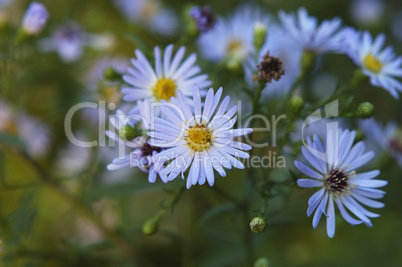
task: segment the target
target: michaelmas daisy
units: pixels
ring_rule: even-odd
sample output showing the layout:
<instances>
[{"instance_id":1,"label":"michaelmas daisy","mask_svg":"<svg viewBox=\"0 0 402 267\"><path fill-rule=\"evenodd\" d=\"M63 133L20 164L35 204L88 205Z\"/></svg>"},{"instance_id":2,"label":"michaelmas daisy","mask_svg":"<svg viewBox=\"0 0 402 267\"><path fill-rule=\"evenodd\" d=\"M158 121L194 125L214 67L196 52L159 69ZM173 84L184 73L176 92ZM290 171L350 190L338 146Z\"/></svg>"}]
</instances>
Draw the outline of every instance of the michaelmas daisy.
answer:
<instances>
[{"instance_id":1,"label":"michaelmas daisy","mask_svg":"<svg viewBox=\"0 0 402 267\"><path fill-rule=\"evenodd\" d=\"M355 170L365 164L375 156L374 151L364 153L365 146L362 140L353 146L354 138L355 140L356 131L329 129L327 134L325 150L318 136L315 134L312 142L308 137L308 150L303 145L302 150L303 155L314 168L311 168L298 161L294 162L296 167L307 176L311 178L307 179L299 179L297 182L299 186L308 188L313 187L317 187L321 188L309 199L307 214L309 217L315 209L313 220L313 227L316 228L323 213L326 217L327 223L327 233L330 238L334 237L335 229L335 201L343 218L352 225L359 224L363 222L370 227L372 226L369 217L379 217L380 215L369 211L363 207L360 203L372 208L382 208L384 204L372 199L377 199L382 198L385 192L376 188L386 186L388 181L372 179L379 175L380 171L376 170L366 172L358 173ZM345 207L354 215L358 218L357 219L351 216Z\"/></svg>"},{"instance_id":2,"label":"michaelmas daisy","mask_svg":"<svg viewBox=\"0 0 402 267\"><path fill-rule=\"evenodd\" d=\"M200 91L197 85L194 85L193 93L194 103L194 113L190 108L183 93L179 90L176 98L172 98L170 105L164 100L160 107L162 113L166 119L155 118L154 132L149 132L148 135L153 138L148 141L150 145L167 149L152 158L152 162L156 165L163 165L166 161L171 161L159 174L164 181L169 181L174 179L181 173L184 180L184 173L189 166L190 168L186 185L189 188L197 183L201 185L207 181L211 187L214 183L214 169L222 176L226 175L223 167L230 169L233 167L241 169L245 167L236 157L241 158L249 158L249 155L242 150L250 150L252 146L233 140L236 137L246 135L252 132L251 128L232 129L237 119L237 106L232 107L227 112L230 97L226 95L218 109L218 104L222 94L222 87L214 94L212 87L208 92L202 109Z\"/></svg>"},{"instance_id":3,"label":"michaelmas daisy","mask_svg":"<svg viewBox=\"0 0 402 267\"><path fill-rule=\"evenodd\" d=\"M158 147L153 147L147 143L147 137L143 135L143 130L151 129L151 106L149 101L147 98L146 100L138 102L139 114L131 114L127 117L121 110L117 110L116 115L110 118L110 122L112 125L118 132L117 134L111 131L106 131L106 135L110 138L119 143L119 156L113 160L111 164L107 165L107 170L114 170L129 166L132 167L137 167L141 170L149 173L148 178L149 182L153 183L156 179L158 170L150 161L150 158L158 154L162 149ZM126 154L125 151L125 146L133 150Z\"/></svg>"},{"instance_id":4,"label":"michaelmas daisy","mask_svg":"<svg viewBox=\"0 0 402 267\"><path fill-rule=\"evenodd\" d=\"M268 16L263 16L257 8L250 6L240 6L235 12L231 18L227 20L219 18L214 28L207 32L201 33L198 43L203 56L212 61L221 61L225 60L229 65L240 65L246 60L248 56L252 55L255 51L253 43L254 37L254 26L259 25L268 26Z\"/></svg>"},{"instance_id":5,"label":"michaelmas daisy","mask_svg":"<svg viewBox=\"0 0 402 267\"><path fill-rule=\"evenodd\" d=\"M382 50L385 40L385 35L383 34L378 35L374 40L369 32L358 32L353 29L349 28L344 31L345 39L345 51L354 62L357 65L361 68L364 74L370 78L370 83L374 86L381 87L386 90L389 91L394 98L399 98L398 91L402 92L402 83L394 77L402 77L402 57L396 57L391 46Z\"/></svg>"},{"instance_id":6,"label":"michaelmas daisy","mask_svg":"<svg viewBox=\"0 0 402 267\"><path fill-rule=\"evenodd\" d=\"M151 98L151 102L158 102L162 100L170 101L171 97L175 97L179 89L187 98L192 96L191 88L196 82L202 90L212 84L211 81L207 80L208 76L204 74L199 74L201 70L197 65L194 65L196 61L196 54L192 54L182 62L185 52L185 47L180 47L172 59L173 45L166 46L163 57L158 46L154 48L155 60L155 68L153 68L142 52L138 50L135 51L136 59L130 60L133 66L127 69L129 73L122 78L133 87L127 87L122 89L123 97L124 101L135 101L147 98Z\"/></svg>"},{"instance_id":7,"label":"michaelmas daisy","mask_svg":"<svg viewBox=\"0 0 402 267\"><path fill-rule=\"evenodd\" d=\"M342 23L338 17L331 20L327 20L319 24L316 18L310 16L305 8L299 8L297 15L292 14L288 14L282 11L279 12L279 17L282 23L284 31L290 39L295 45L300 46L303 50L318 53L341 49L340 43L342 35L339 31Z\"/></svg>"}]
</instances>

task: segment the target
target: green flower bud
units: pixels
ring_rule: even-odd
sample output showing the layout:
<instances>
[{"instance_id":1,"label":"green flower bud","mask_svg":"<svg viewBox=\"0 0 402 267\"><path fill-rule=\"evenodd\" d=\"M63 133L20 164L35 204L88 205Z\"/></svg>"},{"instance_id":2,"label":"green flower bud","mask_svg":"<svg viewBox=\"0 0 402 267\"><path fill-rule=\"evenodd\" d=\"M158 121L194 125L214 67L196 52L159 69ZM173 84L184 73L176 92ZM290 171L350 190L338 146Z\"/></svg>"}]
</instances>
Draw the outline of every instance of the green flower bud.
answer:
<instances>
[{"instance_id":1,"label":"green flower bud","mask_svg":"<svg viewBox=\"0 0 402 267\"><path fill-rule=\"evenodd\" d=\"M142 226L142 232L146 235L150 236L154 234L158 231L159 225L160 217L161 216L157 215L153 217L152 217L145 222Z\"/></svg>"},{"instance_id":2,"label":"green flower bud","mask_svg":"<svg viewBox=\"0 0 402 267\"><path fill-rule=\"evenodd\" d=\"M256 48L256 51L259 51L265 42L267 33L267 26L263 24L258 22L254 24L254 39L253 43L255 48Z\"/></svg>"},{"instance_id":3,"label":"green flower bud","mask_svg":"<svg viewBox=\"0 0 402 267\"><path fill-rule=\"evenodd\" d=\"M122 75L116 71L113 67L109 67L104 70L104 78L108 80L118 80L122 79Z\"/></svg>"},{"instance_id":4,"label":"green flower bud","mask_svg":"<svg viewBox=\"0 0 402 267\"><path fill-rule=\"evenodd\" d=\"M255 233L261 233L265 230L266 226L266 221L263 217L259 216L254 218L253 218L251 222L250 223L250 229Z\"/></svg>"},{"instance_id":5,"label":"green flower bud","mask_svg":"<svg viewBox=\"0 0 402 267\"><path fill-rule=\"evenodd\" d=\"M301 58L300 64L302 71L302 73L307 74L309 73L314 69L316 60L316 53L309 51L304 51Z\"/></svg>"},{"instance_id":6,"label":"green flower bud","mask_svg":"<svg viewBox=\"0 0 402 267\"><path fill-rule=\"evenodd\" d=\"M302 109L304 104L304 100L299 96L293 96L290 100L289 102L290 108L293 113L298 114L301 110Z\"/></svg>"},{"instance_id":7,"label":"green flower bud","mask_svg":"<svg viewBox=\"0 0 402 267\"><path fill-rule=\"evenodd\" d=\"M369 102L362 102L358 107L356 112L356 116L363 118L369 118L373 115L374 111L374 106Z\"/></svg>"},{"instance_id":8,"label":"green flower bud","mask_svg":"<svg viewBox=\"0 0 402 267\"><path fill-rule=\"evenodd\" d=\"M121 138L126 141L130 141L139 136L142 136L142 131L136 127L131 126L131 125L128 124L123 126L119 129L119 133L118 133L120 137Z\"/></svg>"},{"instance_id":9,"label":"green flower bud","mask_svg":"<svg viewBox=\"0 0 402 267\"><path fill-rule=\"evenodd\" d=\"M262 257L258 259L257 260L254 264L254 267L269 267L269 260L267 258L263 257Z\"/></svg>"}]
</instances>

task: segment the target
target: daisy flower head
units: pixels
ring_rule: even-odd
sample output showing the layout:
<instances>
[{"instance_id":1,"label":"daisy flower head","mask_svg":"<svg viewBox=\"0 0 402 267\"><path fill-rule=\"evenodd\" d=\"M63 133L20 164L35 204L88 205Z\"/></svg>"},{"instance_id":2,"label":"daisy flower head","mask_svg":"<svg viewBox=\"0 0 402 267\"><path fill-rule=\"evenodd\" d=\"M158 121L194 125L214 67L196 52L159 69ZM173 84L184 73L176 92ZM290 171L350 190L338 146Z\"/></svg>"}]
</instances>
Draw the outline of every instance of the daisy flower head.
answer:
<instances>
[{"instance_id":1,"label":"daisy flower head","mask_svg":"<svg viewBox=\"0 0 402 267\"><path fill-rule=\"evenodd\" d=\"M196 25L197 30L201 32L205 32L212 29L214 27L216 23L216 19L211 8L208 6L201 7L197 6L191 9L189 13Z\"/></svg>"},{"instance_id":2,"label":"daisy flower head","mask_svg":"<svg viewBox=\"0 0 402 267\"><path fill-rule=\"evenodd\" d=\"M302 47L302 50L317 53L321 53L329 51L335 51L341 49L340 43L342 36L341 32L339 31L342 23L338 17L331 20L326 20L319 24L316 18L309 15L305 8L299 8L297 15L293 14L288 14L283 11L279 11L279 17L282 23L284 31L292 42L298 46Z\"/></svg>"},{"instance_id":3,"label":"daisy flower head","mask_svg":"<svg viewBox=\"0 0 402 267\"><path fill-rule=\"evenodd\" d=\"M364 223L371 228L372 224L369 217L379 217L380 215L369 211L360 204L373 208L382 208L384 204L375 200L383 197L385 192L376 188L386 186L388 181L372 179L379 175L379 170L357 173L355 170L365 164L374 157L375 153L371 151L365 153L365 144L361 141L353 145L356 133L355 131L330 128L327 133L325 149L318 136L315 134L312 141L307 139L308 149L304 145L302 148L302 154L313 167L313 169L296 160L294 165L304 174L309 177L297 180L299 186L308 188L315 187L321 188L308 200L307 216L309 216L315 211L313 219L313 227L316 228L323 213L326 217L327 223L327 233L330 238L334 237L335 229L335 202L344 220L353 225ZM350 215L347 209L358 218L357 219Z\"/></svg>"},{"instance_id":4,"label":"daisy flower head","mask_svg":"<svg viewBox=\"0 0 402 267\"><path fill-rule=\"evenodd\" d=\"M268 25L268 16L264 16L257 8L250 6L240 6L229 19L218 18L217 22L213 29L200 35L198 42L202 55L207 59L213 61L221 61L226 60L230 64L235 65L244 62L248 56L255 52L253 43L254 39L254 27L257 25Z\"/></svg>"},{"instance_id":5,"label":"daisy flower head","mask_svg":"<svg viewBox=\"0 0 402 267\"><path fill-rule=\"evenodd\" d=\"M32 2L27 9L24 15L22 23L22 27L26 33L30 34L35 35L39 34L43 29L45 26L48 19L49 15L46 8L43 4L36 2Z\"/></svg>"},{"instance_id":6,"label":"daisy flower head","mask_svg":"<svg viewBox=\"0 0 402 267\"><path fill-rule=\"evenodd\" d=\"M165 182L173 180L181 173L184 180L184 172L190 167L186 185L189 188L197 183L201 185L207 181L211 187L215 182L214 169L222 176L227 176L223 168L231 169L233 167L241 169L246 167L235 157L242 158L249 158L249 154L243 151L251 150L251 146L234 140L234 138L246 135L252 132L251 128L232 129L237 119L237 105L227 110L230 99L230 97L226 95L218 109L218 105L221 98L223 89L221 88L214 94L212 87L208 92L202 109L200 90L195 84L193 90L194 106L194 110L191 110L183 93L179 90L176 98L172 98L171 103L163 102L160 107L162 113L165 117L165 119L156 118L153 132L147 134L152 138L148 141L151 146L165 148L166 150L151 158L154 164L159 166L169 161L169 164L159 173L161 177Z\"/></svg>"},{"instance_id":7,"label":"daisy flower head","mask_svg":"<svg viewBox=\"0 0 402 267\"><path fill-rule=\"evenodd\" d=\"M132 67L127 68L129 74L122 77L132 87L122 88L123 98L126 101L135 101L147 98L151 98L151 102L159 102L162 100L170 101L171 97L176 97L179 90L187 97L192 97L192 93L191 88L196 82L201 89L201 94L205 95L205 89L212 84L207 78L209 77L205 74L199 74L201 70L199 66L195 65L196 59L196 54L192 54L182 62L185 52L185 47L180 47L177 52L173 55L173 44L166 47L162 58L161 52L158 46L154 48L155 58L155 68L152 67L148 60L141 51L135 50L136 59L131 59Z\"/></svg>"},{"instance_id":8,"label":"daisy flower head","mask_svg":"<svg viewBox=\"0 0 402 267\"><path fill-rule=\"evenodd\" d=\"M147 143L147 137L143 135L143 131L151 128L151 105L148 99L138 102L139 112L138 114L131 114L127 117L121 110L117 110L116 115L110 118L110 122L114 128L119 132L117 133L107 130L106 135L113 140L119 143L119 152L124 151L124 147L130 147L133 151L127 154L121 155L113 160L111 164L107 165L107 170L114 170L129 166L132 167L137 167L141 170L149 173L148 178L149 182L153 183L156 179L159 170L151 163L150 158L158 154L162 149L158 147L153 147ZM142 127L139 126L140 123Z\"/></svg>"},{"instance_id":9,"label":"daisy flower head","mask_svg":"<svg viewBox=\"0 0 402 267\"><path fill-rule=\"evenodd\" d=\"M70 21L65 24L60 26L55 30L50 38L44 39L39 43L40 49L45 52L56 51L59 55L59 56L63 61L68 63L76 61L81 58L87 38L87 33L82 29L80 25L74 22Z\"/></svg>"},{"instance_id":10,"label":"daisy flower head","mask_svg":"<svg viewBox=\"0 0 402 267\"><path fill-rule=\"evenodd\" d=\"M372 85L377 87L381 87L386 90L395 98L399 98L398 92L402 91L402 83L394 77L402 77L402 56L396 57L393 51L393 48L389 46L383 49L383 47L385 40L385 34L380 34L374 40L368 31L360 32L350 28L344 29L344 47L345 51L357 66L361 67L364 74L369 78Z\"/></svg>"},{"instance_id":11,"label":"daisy flower head","mask_svg":"<svg viewBox=\"0 0 402 267\"><path fill-rule=\"evenodd\" d=\"M167 9L163 6L162 2L157 0L115 0L114 2L123 15L127 18L126 19L132 22L144 25L148 28L162 35L170 35L174 34L177 28L178 24L177 18L171 10Z\"/></svg>"}]
</instances>

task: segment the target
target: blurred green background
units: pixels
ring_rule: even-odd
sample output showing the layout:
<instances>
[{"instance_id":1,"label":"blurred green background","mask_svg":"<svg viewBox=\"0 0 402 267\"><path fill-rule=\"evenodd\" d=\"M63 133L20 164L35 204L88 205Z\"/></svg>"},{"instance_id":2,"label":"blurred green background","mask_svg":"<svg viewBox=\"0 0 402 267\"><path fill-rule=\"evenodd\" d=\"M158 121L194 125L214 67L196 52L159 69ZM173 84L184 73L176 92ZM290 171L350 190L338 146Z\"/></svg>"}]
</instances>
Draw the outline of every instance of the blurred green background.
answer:
<instances>
[{"instance_id":1,"label":"blurred green background","mask_svg":"<svg viewBox=\"0 0 402 267\"><path fill-rule=\"evenodd\" d=\"M50 16L44 31L37 37L15 46L9 46L29 2L14 0L8 10L7 22L1 27L0 100L12 105L10 131L0 136L0 266L249 266L251 253L253 262L261 257L269 258L270 266L402 266L402 210L401 206L402 172L398 165L391 161L382 171L380 178L388 180L384 202L386 207L378 211L382 217L373 219L374 229L360 225L353 227L338 216L336 233L333 239L328 238L323 221L315 231L306 215L307 201L313 190L276 186L268 190L274 197L268 202L267 231L258 235L249 230L248 224L263 204L258 192L252 192L251 205L245 210L244 205L247 170L231 170L226 178L217 178L214 187L198 186L182 191L183 180L178 179L166 185L159 180L154 184L148 183L146 174L133 169L109 172L104 168L116 154L116 150L96 147L81 150L72 148L64 133L64 117L72 106L83 101L97 102L105 99L106 103L119 101L118 82L103 80L101 74L92 79L91 72L101 58L131 58L135 48L145 49L144 53L150 55L155 44L163 47L170 43L178 44L185 30L183 24L176 35L165 37L149 32L141 26L128 22L111 1L103 0L56 0L41 1L47 8ZM402 54L402 40L397 38L391 29L395 17L402 14L402 1L384 1L385 9L381 19L370 25L359 25L350 13L351 1L328 0L316 1L295 0L283 1L254 1L274 17L278 10L295 11L301 6L305 6L311 14L321 20L340 16L345 24L370 31L374 35L385 31L388 44L393 45L398 54ZM104 49L86 47L81 58L73 63L62 62L56 53L40 53L37 42L49 36L57 26L71 20L76 22L89 33L112 36L113 45ZM367 84L355 97L356 104L367 100L375 105L375 117L384 122L395 120L401 125L402 105L385 91ZM45 153L34 157L23 152L27 145L18 133L16 115L23 113L46 126L48 135ZM325 55L321 72L331 72L341 81L348 81L355 67L346 56ZM81 112L73 118L73 131L86 140L99 140L98 123L91 114ZM236 84L225 71L209 72L210 64L199 56L197 62L213 81L215 87L236 88ZM238 4L252 1L193 1L197 5L210 5L216 14L226 16L231 15ZM164 5L176 14L181 24L185 21L183 17L190 3L184 1L163 1ZM158 232L151 236L144 235L142 227L145 221L163 212ZM308 77L302 94L306 101L318 100L312 91L314 80ZM187 54L198 51L195 42L187 43ZM25 134L35 140L37 132L29 128L24 130ZM179 198L174 205L170 204L179 191ZM292 160L288 158L287 167L293 168ZM66 162L65 158L74 158L74 162ZM284 174L278 170L279 179Z\"/></svg>"}]
</instances>

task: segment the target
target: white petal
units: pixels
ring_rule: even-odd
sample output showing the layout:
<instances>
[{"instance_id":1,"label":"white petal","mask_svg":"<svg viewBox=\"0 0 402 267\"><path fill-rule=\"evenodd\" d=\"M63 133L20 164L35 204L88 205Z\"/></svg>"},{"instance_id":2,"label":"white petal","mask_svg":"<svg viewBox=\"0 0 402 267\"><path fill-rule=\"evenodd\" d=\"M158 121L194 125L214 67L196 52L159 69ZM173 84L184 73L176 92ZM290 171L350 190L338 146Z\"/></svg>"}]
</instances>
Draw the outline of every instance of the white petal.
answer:
<instances>
[{"instance_id":1,"label":"white petal","mask_svg":"<svg viewBox=\"0 0 402 267\"><path fill-rule=\"evenodd\" d=\"M313 170L307 166L298 161L295 160L294 163L297 168L303 173L309 177L317 179L323 179L323 175L320 174Z\"/></svg>"},{"instance_id":2,"label":"white petal","mask_svg":"<svg viewBox=\"0 0 402 267\"><path fill-rule=\"evenodd\" d=\"M335 212L334 205L332 197L329 198L328 208L327 225L327 233L330 238L331 238L334 236L335 232Z\"/></svg>"}]
</instances>

